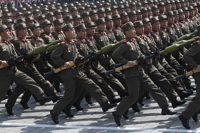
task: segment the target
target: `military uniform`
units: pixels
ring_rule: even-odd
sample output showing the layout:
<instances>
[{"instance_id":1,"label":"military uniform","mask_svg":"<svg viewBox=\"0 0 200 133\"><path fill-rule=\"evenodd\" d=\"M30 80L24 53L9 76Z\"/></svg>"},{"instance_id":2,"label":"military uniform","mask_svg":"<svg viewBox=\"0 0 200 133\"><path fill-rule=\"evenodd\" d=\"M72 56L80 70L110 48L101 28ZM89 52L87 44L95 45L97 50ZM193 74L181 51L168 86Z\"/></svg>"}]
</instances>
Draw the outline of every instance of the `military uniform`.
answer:
<instances>
[{"instance_id":1,"label":"military uniform","mask_svg":"<svg viewBox=\"0 0 200 133\"><path fill-rule=\"evenodd\" d=\"M25 86L39 99L40 103L41 104L45 104L43 103L47 101L47 99L44 99L44 93L43 91L37 84L34 80L22 72L18 70L15 66L11 64L10 66L0 69L0 84L2 87L2 89L0 91L0 101L2 101L5 96L10 85L14 82L16 82L16 84L21 84L19 85ZM14 47L12 43L3 39L0 45L0 51L1 49L0 56L0 63L2 63L2 61L6 61L8 62L10 58L14 58L17 57L17 54ZM14 105L14 104L16 101L15 97L16 97L20 96L17 94L22 91L24 91L23 88L16 88L8 100L6 106L7 111L10 115L14 114L12 112L12 108ZM0 27L0 32L2 32L7 29L7 26L3 25L1 26Z\"/></svg>"},{"instance_id":2,"label":"military uniform","mask_svg":"<svg viewBox=\"0 0 200 133\"><path fill-rule=\"evenodd\" d=\"M142 66L133 66L133 67L123 70L124 76L125 74L125 79L126 81L129 94L130 95L124 98L123 98L117 108L116 113L113 113L116 122L116 118L122 116L128 108L136 102L139 96L139 92L140 88L142 88L149 91L152 95L156 102L159 104L160 108L164 109L168 109L168 104L165 98L158 88L154 84L152 80L146 75L141 67ZM143 56L140 51L137 45L138 45L134 39L126 39L124 43L119 46L112 54L115 59L119 62L123 64L127 64L128 60L129 61L137 60L139 57ZM127 31L130 27L133 27L133 23L129 22L122 27L123 31ZM118 126L120 125L119 123Z\"/></svg>"},{"instance_id":3,"label":"military uniform","mask_svg":"<svg viewBox=\"0 0 200 133\"><path fill-rule=\"evenodd\" d=\"M196 73L195 75L194 73L194 76L196 87L197 94L196 94L195 98L181 114L179 117L180 118L184 126L189 129L190 128L189 124L189 120L192 116L195 121L197 121L197 117L198 111L200 109L199 102L200 104L199 98L200 100L200 92L199 94L200 87L199 89L200 85L200 73ZM197 68L197 67L200 63L200 45L199 41L195 43L194 43L190 49L184 54L184 59L188 64L189 65L193 68ZM184 124L185 122L186 124L185 126ZM196 116L194 116L195 114ZM196 117L196 120L195 119Z\"/></svg>"},{"instance_id":4,"label":"military uniform","mask_svg":"<svg viewBox=\"0 0 200 133\"><path fill-rule=\"evenodd\" d=\"M75 89L78 84L82 86L82 88L83 88L89 92L91 96L95 98L95 99L102 107L103 111L108 111L103 109L103 107L108 105L108 100L104 93L101 90L92 80L88 79L86 75L83 73L79 67L80 66L77 66L70 68L63 71L62 70L60 75L63 81L63 83L65 91L64 95L55 105L52 111L51 110L52 119L55 123L59 123L58 118L58 116L63 109L72 101L74 96L76 96L75 93ZM82 57L79 53L76 47L72 41L66 39L65 44L62 45L53 51L51 55L53 61L56 65L60 67L64 65L66 61L67 62L70 61L74 61L78 58L82 58ZM72 24L71 26L70 24L63 27L63 32L70 31L68 30L72 30Z\"/></svg>"}]
</instances>

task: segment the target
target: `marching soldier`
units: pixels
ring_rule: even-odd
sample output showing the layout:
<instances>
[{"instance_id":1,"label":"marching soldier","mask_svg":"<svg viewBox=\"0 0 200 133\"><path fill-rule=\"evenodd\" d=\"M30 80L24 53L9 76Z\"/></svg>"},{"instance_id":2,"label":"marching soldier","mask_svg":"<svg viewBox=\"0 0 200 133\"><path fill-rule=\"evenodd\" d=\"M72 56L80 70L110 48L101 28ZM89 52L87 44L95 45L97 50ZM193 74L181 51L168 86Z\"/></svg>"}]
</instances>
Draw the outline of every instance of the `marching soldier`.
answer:
<instances>
[{"instance_id":1,"label":"marching soldier","mask_svg":"<svg viewBox=\"0 0 200 133\"><path fill-rule=\"evenodd\" d=\"M198 112L200 108L199 105L199 101L200 97L199 93L200 79L200 73L195 73L194 76L196 87L197 94L196 94L195 98L181 114L179 117L180 121L181 119L182 124L186 129L190 129L189 120L192 117L194 121L198 122ZM184 55L184 59L188 65L189 65L193 68L198 70L199 72L200 70L200 59L199 61L200 53L200 44L198 39L192 46ZM198 25L198 29L199 31L199 27Z\"/></svg>"},{"instance_id":2,"label":"marching soldier","mask_svg":"<svg viewBox=\"0 0 200 133\"><path fill-rule=\"evenodd\" d=\"M83 58L82 57L77 50L72 39L74 38L74 33L73 26L71 24L64 26L62 29L66 37L65 42L66 43L62 45L53 51L51 55L53 61L57 66L62 67L60 66L65 66L67 69L61 72L61 76L65 90L64 96L55 104L54 108L50 111L52 120L57 124L59 123L58 116L63 109L70 103L75 95L75 89L78 84L80 85L91 94L92 98L93 96L97 102L101 105L102 109L104 112L113 107L117 105L115 104L108 104L108 101L105 95L101 90L92 80L88 79L84 73L80 70L79 66L76 66L72 68L70 66L70 61L74 61L78 59Z\"/></svg>"},{"instance_id":3,"label":"marching soldier","mask_svg":"<svg viewBox=\"0 0 200 133\"><path fill-rule=\"evenodd\" d=\"M130 106L134 104L137 100L139 96L140 87L147 90L150 91L150 92L155 100L159 105L162 110L162 115L166 115L167 114L172 115L176 113L177 112L173 112L168 109L168 104L164 96L158 89L150 79L144 72L141 66L134 66L133 64L133 60L136 60L143 55L140 52L138 47L134 38L135 36L135 31L133 23L129 22L122 26L122 29L126 36L126 39L123 44L120 45L112 54L115 59L119 62L123 64L126 64L132 68L126 69L125 68L124 73L128 91L130 95L126 97L121 101L116 110L113 114L116 124L119 126L121 125L120 122L121 117Z\"/></svg>"},{"instance_id":4,"label":"marching soldier","mask_svg":"<svg viewBox=\"0 0 200 133\"><path fill-rule=\"evenodd\" d=\"M9 40L10 36L9 31L6 25L1 25L0 28L0 35L2 39L0 46L1 47L0 58L0 65L4 68L0 69L0 85L2 86L0 90L0 101L2 101L6 94L9 87L13 82L13 81L20 85L28 87L26 88L31 91L31 93L35 95L39 101L40 104L42 105L46 102L50 101L52 99L49 97L45 97L44 94L43 90L40 88L34 80L22 72L17 69L14 65L15 64L9 64L8 62L10 58L16 58L17 56L16 50L15 49L13 45ZM13 108L14 104L16 101L15 97L19 98L18 97L18 93L24 91L23 88L16 88L15 90L10 97L7 102L6 107L7 112L9 115L13 115L12 106ZM19 62L22 61L21 59Z\"/></svg>"}]
</instances>

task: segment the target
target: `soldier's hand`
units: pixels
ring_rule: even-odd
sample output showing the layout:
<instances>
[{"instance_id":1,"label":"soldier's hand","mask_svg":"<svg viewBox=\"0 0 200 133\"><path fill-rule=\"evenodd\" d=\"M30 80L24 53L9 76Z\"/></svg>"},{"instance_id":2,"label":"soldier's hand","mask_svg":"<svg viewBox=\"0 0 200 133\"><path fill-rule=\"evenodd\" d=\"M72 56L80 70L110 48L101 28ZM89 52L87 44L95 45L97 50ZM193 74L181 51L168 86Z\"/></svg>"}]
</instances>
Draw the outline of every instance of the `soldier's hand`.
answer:
<instances>
[{"instance_id":1,"label":"soldier's hand","mask_svg":"<svg viewBox=\"0 0 200 133\"><path fill-rule=\"evenodd\" d=\"M148 65L152 64L152 60L151 59L146 61L148 63L146 64L150 64Z\"/></svg>"},{"instance_id":2,"label":"soldier's hand","mask_svg":"<svg viewBox=\"0 0 200 133\"><path fill-rule=\"evenodd\" d=\"M133 61L128 61L127 65L130 67L133 67L134 65Z\"/></svg>"},{"instance_id":3,"label":"soldier's hand","mask_svg":"<svg viewBox=\"0 0 200 133\"><path fill-rule=\"evenodd\" d=\"M10 66L9 65L8 66L7 61L2 61L1 64L1 66L6 67Z\"/></svg>"},{"instance_id":4,"label":"soldier's hand","mask_svg":"<svg viewBox=\"0 0 200 133\"><path fill-rule=\"evenodd\" d=\"M198 65L196 69L200 72L200 65Z\"/></svg>"},{"instance_id":5,"label":"soldier's hand","mask_svg":"<svg viewBox=\"0 0 200 133\"><path fill-rule=\"evenodd\" d=\"M66 67L66 69L70 68L71 67L69 62L66 62L64 66Z\"/></svg>"}]
</instances>

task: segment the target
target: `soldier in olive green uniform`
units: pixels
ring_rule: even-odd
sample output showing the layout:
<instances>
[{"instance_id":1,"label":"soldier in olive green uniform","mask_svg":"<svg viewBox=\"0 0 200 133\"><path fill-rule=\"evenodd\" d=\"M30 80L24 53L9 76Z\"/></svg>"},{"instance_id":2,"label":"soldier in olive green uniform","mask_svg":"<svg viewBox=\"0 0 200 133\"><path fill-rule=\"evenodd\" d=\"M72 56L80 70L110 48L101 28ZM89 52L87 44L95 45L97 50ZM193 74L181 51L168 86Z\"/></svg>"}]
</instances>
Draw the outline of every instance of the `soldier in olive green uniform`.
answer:
<instances>
[{"instance_id":1,"label":"soldier in olive green uniform","mask_svg":"<svg viewBox=\"0 0 200 133\"><path fill-rule=\"evenodd\" d=\"M4 67L5 68L0 69L0 83L1 87L0 92L0 102L2 101L6 94L9 87L13 82L13 81L17 84L19 84L23 86L26 86L31 92L32 93L39 99L39 102L41 105L45 103L46 102L51 100L51 98L45 97L44 98L44 93L43 91L37 84L34 80L22 72L17 69L14 65L15 64L9 64L9 59L18 57L15 49L12 43L11 44L8 40L10 37L9 32L6 25L1 25L0 28L0 36L2 37L2 41L0 45L1 49L0 56L0 65ZM8 114L13 115L12 108L15 105L9 103L15 103L16 101L15 97L13 100L13 97L17 96L18 98L18 92L24 91L23 88L16 88L8 100L6 107Z\"/></svg>"},{"instance_id":2,"label":"soldier in olive green uniform","mask_svg":"<svg viewBox=\"0 0 200 133\"><path fill-rule=\"evenodd\" d=\"M169 81L165 78L165 76L161 74L158 70L153 64L157 63L153 60L154 61L150 60L146 62L148 63L143 64L142 66L145 72L157 86L159 86L163 92L165 94L172 104L172 105L174 108L185 103L186 102L185 100L181 101L178 101L177 98L177 94L174 90L172 86ZM139 35L135 38L137 42L139 45L140 49L143 54L147 56L152 52L154 52L150 50L150 48L145 40L143 26L143 22L141 21L135 21L134 25L136 30L136 34ZM145 21L145 23L149 21L150 22L149 18L148 21Z\"/></svg>"},{"instance_id":3,"label":"soldier in olive green uniform","mask_svg":"<svg viewBox=\"0 0 200 133\"><path fill-rule=\"evenodd\" d=\"M95 98L95 99L101 106L104 112L113 107L117 105L115 104L108 104L108 100L104 93L101 90L92 80L88 79L84 73L81 70L79 66L76 66L71 68L69 62L70 61L74 61L74 62L78 60L83 57L79 54L79 53L72 39L74 38L74 33L73 26L71 24L64 26L62 29L66 37L65 42L66 43L62 45L53 51L51 55L53 61L57 66L62 67L60 66L64 66L68 69L61 71L60 75L63 81L63 83L65 91L64 95L56 104L53 109L53 110L50 111L51 115L53 121L57 124L59 123L58 116L65 107L72 101L74 96L76 96L75 92L75 88L79 85L83 88L89 92L91 96Z\"/></svg>"},{"instance_id":4,"label":"soldier in olive green uniform","mask_svg":"<svg viewBox=\"0 0 200 133\"><path fill-rule=\"evenodd\" d=\"M63 21L61 19L57 19L53 21L54 27L55 27L55 31L53 32L52 33L53 37L57 40L62 40L62 42L65 38L65 36L63 32L62 33L62 29Z\"/></svg>"},{"instance_id":5,"label":"soldier in olive green uniform","mask_svg":"<svg viewBox=\"0 0 200 133\"><path fill-rule=\"evenodd\" d=\"M180 119L182 123L185 128L190 129L189 120L192 117L197 123L198 119L198 112L200 108L199 104L200 104L200 73L195 73L194 76L196 87L196 93L197 91L195 98L188 106L185 111L183 111L179 118ZM184 59L188 65L189 65L193 68L196 68L199 72L200 70L200 52L200 44L198 40L197 42L193 44L191 48L184 54Z\"/></svg>"},{"instance_id":6,"label":"soldier in olive green uniform","mask_svg":"<svg viewBox=\"0 0 200 133\"><path fill-rule=\"evenodd\" d=\"M126 39L124 43L119 46L112 54L115 59L119 62L123 64L126 64L132 68L125 69L123 72L125 72L124 73L127 86L129 94L129 96L125 97L118 106L116 112L112 112L115 119L116 124L120 127L120 119L127 109L136 102L139 96L139 94L140 88L148 90L152 95L155 100L159 105L162 110L162 115L170 114L171 115L175 113L176 112L172 112L168 109L168 105L167 101L162 93L158 89L150 79L144 72L141 66L134 66L133 64L133 60L137 60L139 57L143 56L140 51L138 45L134 39L133 39L135 36L135 32L133 23L129 22L124 25L123 25L122 29L125 34L127 39Z\"/></svg>"},{"instance_id":7,"label":"soldier in olive green uniform","mask_svg":"<svg viewBox=\"0 0 200 133\"><path fill-rule=\"evenodd\" d=\"M115 14L117 15L112 16L114 24L114 29L113 30L115 37L117 41L121 41L121 40L125 39L125 36L123 32L122 31L120 25L121 27L121 19L119 14Z\"/></svg>"},{"instance_id":8,"label":"soldier in olive green uniform","mask_svg":"<svg viewBox=\"0 0 200 133\"><path fill-rule=\"evenodd\" d=\"M52 96L54 97L53 102L55 102L60 98L57 95L55 90L53 86L46 80L44 78L38 71L35 66L32 62L34 62L34 59L33 60L31 56L30 58L25 59L24 61L17 64L17 68L21 71L25 73L35 80L38 85L44 90L44 92L50 96ZM17 51L20 55L24 55L27 54L33 50L34 48L29 41L25 39L25 37L27 33L26 27L25 23L21 23L16 26L17 33L19 34L19 37L15 39L13 43ZM22 86L16 85L18 86L16 87L24 87ZM27 95L27 97L30 97L30 95ZM37 60L37 56L35 59L36 60ZM20 95L20 92L19 93Z\"/></svg>"}]
</instances>

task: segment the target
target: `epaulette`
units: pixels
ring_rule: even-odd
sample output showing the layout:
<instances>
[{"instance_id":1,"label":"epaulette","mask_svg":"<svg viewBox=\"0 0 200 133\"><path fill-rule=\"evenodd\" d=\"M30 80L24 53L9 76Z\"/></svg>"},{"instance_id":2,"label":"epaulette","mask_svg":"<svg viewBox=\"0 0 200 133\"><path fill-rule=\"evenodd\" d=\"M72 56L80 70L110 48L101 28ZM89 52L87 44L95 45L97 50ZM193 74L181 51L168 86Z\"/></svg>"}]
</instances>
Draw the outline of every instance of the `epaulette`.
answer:
<instances>
[{"instance_id":1,"label":"epaulette","mask_svg":"<svg viewBox=\"0 0 200 133\"><path fill-rule=\"evenodd\" d=\"M13 39L14 41L21 40L19 38L15 38Z\"/></svg>"},{"instance_id":2,"label":"epaulette","mask_svg":"<svg viewBox=\"0 0 200 133\"><path fill-rule=\"evenodd\" d=\"M127 43L129 41L126 39L122 42Z\"/></svg>"},{"instance_id":3,"label":"epaulette","mask_svg":"<svg viewBox=\"0 0 200 133\"><path fill-rule=\"evenodd\" d=\"M60 41L60 45L62 45L66 43L66 41L62 41L61 43Z\"/></svg>"},{"instance_id":4,"label":"epaulette","mask_svg":"<svg viewBox=\"0 0 200 133\"><path fill-rule=\"evenodd\" d=\"M95 34L101 34L99 32L95 32Z\"/></svg>"}]
</instances>

